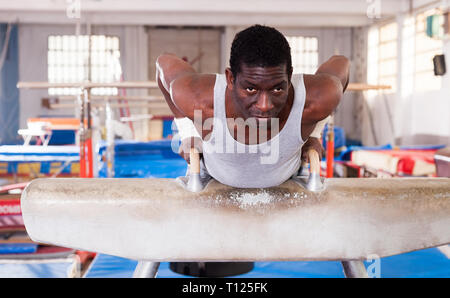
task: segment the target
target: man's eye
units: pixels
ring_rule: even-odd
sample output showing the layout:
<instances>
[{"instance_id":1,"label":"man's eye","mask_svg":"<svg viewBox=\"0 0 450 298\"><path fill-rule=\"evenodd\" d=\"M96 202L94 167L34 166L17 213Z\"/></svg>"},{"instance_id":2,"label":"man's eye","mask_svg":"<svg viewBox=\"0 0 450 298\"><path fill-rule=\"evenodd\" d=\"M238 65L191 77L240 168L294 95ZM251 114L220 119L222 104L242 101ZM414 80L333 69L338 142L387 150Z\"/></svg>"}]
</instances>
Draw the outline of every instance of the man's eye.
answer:
<instances>
[{"instance_id":1,"label":"man's eye","mask_svg":"<svg viewBox=\"0 0 450 298\"><path fill-rule=\"evenodd\" d=\"M252 87L248 87L247 86L246 91L252 93L256 91L257 90Z\"/></svg>"},{"instance_id":2,"label":"man's eye","mask_svg":"<svg viewBox=\"0 0 450 298\"><path fill-rule=\"evenodd\" d=\"M279 92L283 91L283 88L274 88L274 92Z\"/></svg>"}]
</instances>

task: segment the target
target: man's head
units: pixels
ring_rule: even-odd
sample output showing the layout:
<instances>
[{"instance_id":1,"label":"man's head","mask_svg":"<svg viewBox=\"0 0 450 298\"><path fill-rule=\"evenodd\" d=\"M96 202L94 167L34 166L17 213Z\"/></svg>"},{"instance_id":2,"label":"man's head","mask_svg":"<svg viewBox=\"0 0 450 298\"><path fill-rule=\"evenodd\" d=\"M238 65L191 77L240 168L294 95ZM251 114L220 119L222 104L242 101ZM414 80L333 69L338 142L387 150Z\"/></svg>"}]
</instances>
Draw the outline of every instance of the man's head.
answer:
<instances>
[{"instance_id":1,"label":"man's head","mask_svg":"<svg viewBox=\"0 0 450 298\"><path fill-rule=\"evenodd\" d=\"M235 37L231 47L230 66L226 71L228 86L232 91L234 103L235 103L245 118L252 117L276 117L285 105L287 101L292 71L292 66L290 48L286 38L278 31L271 27L258 25L254 25L238 33Z\"/></svg>"},{"instance_id":2,"label":"man's head","mask_svg":"<svg viewBox=\"0 0 450 298\"><path fill-rule=\"evenodd\" d=\"M242 64L249 66L271 67L275 66L286 65L286 69L288 76L292 71L291 50L288 42L281 32L271 27L259 25L254 25L236 34L232 44L230 58L230 68L233 75L235 77L240 73Z\"/></svg>"}]
</instances>

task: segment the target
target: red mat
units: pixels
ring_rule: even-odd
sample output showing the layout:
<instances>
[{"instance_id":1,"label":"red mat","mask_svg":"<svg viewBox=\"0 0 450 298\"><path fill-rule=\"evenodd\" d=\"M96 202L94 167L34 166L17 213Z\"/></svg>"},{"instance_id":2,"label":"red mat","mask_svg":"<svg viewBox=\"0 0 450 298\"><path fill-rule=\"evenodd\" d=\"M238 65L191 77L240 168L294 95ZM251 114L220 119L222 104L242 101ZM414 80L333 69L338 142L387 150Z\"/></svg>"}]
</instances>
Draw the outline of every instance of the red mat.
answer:
<instances>
[{"instance_id":1,"label":"red mat","mask_svg":"<svg viewBox=\"0 0 450 298\"><path fill-rule=\"evenodd\" d=\"M363 150L353 151L351 155L351 161L356 164L370 167L386 171L393 174L417 176L436 176L434 157L436 149L428 150L403 150L395 149L393 150Z\"/></svg>"}]
</instances>

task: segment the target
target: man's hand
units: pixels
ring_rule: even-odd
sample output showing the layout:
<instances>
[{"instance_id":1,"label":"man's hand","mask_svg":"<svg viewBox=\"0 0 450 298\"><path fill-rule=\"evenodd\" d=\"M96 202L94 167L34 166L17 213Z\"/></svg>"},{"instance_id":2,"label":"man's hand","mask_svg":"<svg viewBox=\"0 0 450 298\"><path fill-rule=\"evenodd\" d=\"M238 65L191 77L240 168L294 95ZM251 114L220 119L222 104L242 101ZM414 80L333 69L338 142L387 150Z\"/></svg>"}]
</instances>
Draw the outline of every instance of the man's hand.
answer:
<instances>
[{"instance_id":1,"label":"man's hand","mask_svg":"<svg viewBox=\"0 0 450 298\"><path fill-rule=\"evenodd\" d=\"M187 138L182 140L180 145L179 152L180 156L184 158L189 165L190 163L190 149L192 148L196 148L200 154L200 160L202 157L202 139L201 139L197 137L190 137L192 138Z\"/></svg>"},{"instance_id":2,"label":"man's hand","mask_svg":"<svg viewBox=\"0 0 450 298\"><path fill-rule=\"evenodd\" d=\"M301 155L302 161L309 162L309 157L308 159L307 153L309 149L313 149L317 151L319 155L320 160L321 159L324 151L324 149L318 138L313 137L309 137L309 138L305 144L303 146Z\"/></svg>"}]
</instances>

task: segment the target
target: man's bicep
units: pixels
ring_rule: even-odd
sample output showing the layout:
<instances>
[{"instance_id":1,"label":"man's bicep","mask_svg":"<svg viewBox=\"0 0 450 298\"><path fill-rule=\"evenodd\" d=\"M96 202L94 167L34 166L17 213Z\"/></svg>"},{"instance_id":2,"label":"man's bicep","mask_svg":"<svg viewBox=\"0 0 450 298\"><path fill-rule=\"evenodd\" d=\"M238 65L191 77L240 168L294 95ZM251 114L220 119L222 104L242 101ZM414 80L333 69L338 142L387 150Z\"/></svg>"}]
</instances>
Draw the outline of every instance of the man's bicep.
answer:
<instances>
[{"instance_id":1,"label":"man's bicep","mask_svg":"<svg viewBox=\"0 0 450 298\"><path fill-rule=\"evenodd\" d=\"M191 92L189 84L189 77L184 76L179 78L178 78L171 83L169 89L169 93L173 103L177 109L183 114L183 117L187 117L191 119L193 116L192 103L193 99L192 96L189 96Z\"/></svg>"},{"instance_id":2,"label":"man's bicep","mask_svg":"<svg viewBox=\"0 0 450 298\"><path fill-rule=\"evenodd\" d=\"M333 56L320 66L316 72L317 75L323 74L327 74L336 77L339 81L345 91L348 84L349 78L349 71L350 63L348 59L344 56L338 55Z\"/></svg>"},{"instance_id":3,"label":"man's bicep","mask_svg":"<svg viewBox=\"0 0 450 298\"><path fill-rule=\"evenodd\" d=\"M338 78L325 74L318 74L316 75L309 75L306 84L307 99L304 110L305 122L312 124L314 124L324 119L330 115L339 103L343 93L343 88Z\"/></svg>"},{"instance_id":4,"label":"man's bicep","mask_svg":"<svg viewBox=\"0 0 450 298\"><path fill-rule=\"evenodd\" d=\"M343 95L344 86L341 83L340 79L334 76L327 77L324 89L328 91L323 94L323 98L321 100L321 105L323 108L322 118L320 120L324 119L330 115L337 107Z\"/></svg>"}]
</instances>

